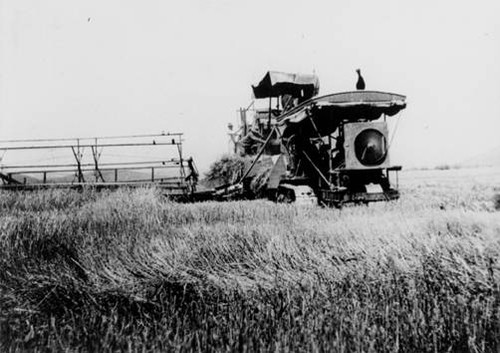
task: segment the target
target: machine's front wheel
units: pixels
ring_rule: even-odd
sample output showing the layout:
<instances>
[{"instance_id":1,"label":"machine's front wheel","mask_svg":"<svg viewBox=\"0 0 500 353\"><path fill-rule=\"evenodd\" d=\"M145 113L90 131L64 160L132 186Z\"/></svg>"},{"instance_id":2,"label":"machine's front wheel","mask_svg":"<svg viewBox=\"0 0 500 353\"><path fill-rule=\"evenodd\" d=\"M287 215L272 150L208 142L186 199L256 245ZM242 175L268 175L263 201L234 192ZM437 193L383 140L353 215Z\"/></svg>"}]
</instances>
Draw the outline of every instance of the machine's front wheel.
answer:
<instances>
[{"instance_id":1,"label":"machine's front wheel","mask_svg":"<svg viewBox=\"0 0 500 353\"><path fill-rule=\"evenodd\" d=\"M284 189L280 189L282 190L278 190L277 198L277 202L280 203L293 203L295 198L292 190Z\"/></svg>"}]
</instances>

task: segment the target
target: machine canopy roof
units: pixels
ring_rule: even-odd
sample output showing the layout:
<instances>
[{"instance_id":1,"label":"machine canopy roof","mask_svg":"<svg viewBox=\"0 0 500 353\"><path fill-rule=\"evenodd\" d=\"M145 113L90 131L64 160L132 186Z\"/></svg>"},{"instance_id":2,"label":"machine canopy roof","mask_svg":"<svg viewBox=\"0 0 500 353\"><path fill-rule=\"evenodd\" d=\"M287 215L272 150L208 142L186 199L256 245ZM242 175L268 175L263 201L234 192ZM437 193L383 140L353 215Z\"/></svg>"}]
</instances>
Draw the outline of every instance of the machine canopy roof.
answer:
<instances>
[{"instance_id":1,"label":"machine canopy roof","mask_svg":"<svg viewBox=\"0 0 500 353\"><path fill-rule=\"evenodd\" d=\"M333 133L338 127L343 122L369 121L378 119L384 114L388 116L392 116L398 113L406 107L406 97L402 95L384 92L372 91L355 91L351 92L344 92L313 98L303 103L282 115L278 119L278 125L294 128L301 128L303 132L310 130L313 135L319 133L323 136ZM311 123L311 119L306 118L311 117L314 124Z\"/></svg>"},{"instance_id":2,"label":"machine canopy roof","mask_svg":"<svg viewBox=\"0 0 500 353\"><path fill-rule=\"evenodd\" d=\"M308 99L318 94L319 90L319 79L316 75L308 74L296 74L272 71L268 71L258 85L252 86L254 97L259 98L278 97L286 94L291 95L296 98Z\"/></svg>"}]
</instances>

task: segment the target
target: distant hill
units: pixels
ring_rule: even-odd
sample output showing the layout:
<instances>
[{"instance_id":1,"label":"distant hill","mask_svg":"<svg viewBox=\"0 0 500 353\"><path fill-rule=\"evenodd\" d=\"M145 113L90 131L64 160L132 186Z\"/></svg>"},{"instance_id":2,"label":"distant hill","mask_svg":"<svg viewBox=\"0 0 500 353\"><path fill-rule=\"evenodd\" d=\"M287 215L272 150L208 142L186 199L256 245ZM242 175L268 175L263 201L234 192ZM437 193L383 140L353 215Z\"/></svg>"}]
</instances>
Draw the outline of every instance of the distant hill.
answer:
<instances>
[{"instance_id":1,"label":"distant hill","mask_svg":"<svg viewBox=\"0 0 500 353\"><path fill-rule=\"evenodd\" d=\"M500 146L499 146L491 150L459 163L459 166L465 167L486 166L500 166Z\"/></svg>"}]
</instances>

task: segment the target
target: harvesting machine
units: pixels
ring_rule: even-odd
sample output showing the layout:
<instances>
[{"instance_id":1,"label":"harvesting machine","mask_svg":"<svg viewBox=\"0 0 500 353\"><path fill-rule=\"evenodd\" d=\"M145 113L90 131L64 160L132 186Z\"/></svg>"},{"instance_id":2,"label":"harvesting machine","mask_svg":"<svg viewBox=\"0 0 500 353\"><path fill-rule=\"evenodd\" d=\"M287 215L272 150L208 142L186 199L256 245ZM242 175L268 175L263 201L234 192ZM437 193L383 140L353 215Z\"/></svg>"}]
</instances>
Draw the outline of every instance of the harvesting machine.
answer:
<instances>
[{"instance_id":1,"label":"harvesting machine","mask_svg":"<svg viewBox=\"0 0 500 353\"><path fill-rule=\"evenodd\" d=\"M390 164L389 154L391 146L387 118L396 115L406 107L406 96L386 92L358 90L318 96L319 80L317 76L274 72L268 72L260 82L252 87L255 100L268 100L268 106L258 108L253 104L254 117L252 123L248 123L246 115L251 109L241 109L241 128L232 134L235 153L244 156L252 156L253 161L236 184L224 186L218 190L220 195L230 194L242 197L256 196L248 186L255 175L252 171L264 160L270 161L266 176L265 192L268 198L281 202L317 203L332 206L340 206L348 202L363 203L393 200L399 198L397 186L397 173L402 167ZM396 178L391 180L394 173Z\"/></svg>"},{"instance_id":2,"label":"harvesting machine","mask_svg":"<svg viewBox=\"0 0 500 353\"><path fill-rule=\"evenodd\" d=\"M79 138L4 140L0 141L0 189L13 190L35 190L49 188L70 188L79 189L87 187L98 189L105 189L121 187L139 187L153 185L161 189L164 194L178 200L202 199L207 197L206 193L197 191L198 172L192 158L184 158L182 149L183 133L163 133L155 134Z\"/></svg>"}]
</instances>

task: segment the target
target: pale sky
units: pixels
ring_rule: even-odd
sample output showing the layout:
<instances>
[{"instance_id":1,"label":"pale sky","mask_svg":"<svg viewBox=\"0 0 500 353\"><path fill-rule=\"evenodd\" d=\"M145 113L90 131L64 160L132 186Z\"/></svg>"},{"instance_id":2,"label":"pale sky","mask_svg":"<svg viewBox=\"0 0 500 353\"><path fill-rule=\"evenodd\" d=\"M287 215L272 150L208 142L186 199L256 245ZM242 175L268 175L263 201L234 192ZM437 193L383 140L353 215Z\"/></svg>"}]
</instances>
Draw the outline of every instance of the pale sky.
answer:
<instances>
[{"instance_id":1,"label":"pale sky","mask_svg":"<svg viewBox=\"0 0 500 353\"><path fill-rule=\"evenodd\" d=\"M180 131L185 132L185 154L192 155L203 171L217 157L228 151L227 122L237 122L236 109L251 102L251 84L257 83L268 70L315 73L321 78L320 94L353 90L356 80L355 68L361 68L368 89L388 91L408 95L408 107L400 117L392 149L392 161L407 166L419 166L458 162L500 145L500 0L454 1L254 1L200 0L196 1L54 0L0 0L0 139L51 137L75 137Z\"/></svg>"}]
</instances>

